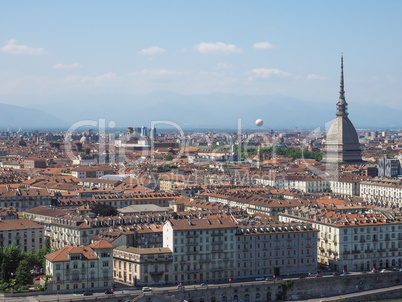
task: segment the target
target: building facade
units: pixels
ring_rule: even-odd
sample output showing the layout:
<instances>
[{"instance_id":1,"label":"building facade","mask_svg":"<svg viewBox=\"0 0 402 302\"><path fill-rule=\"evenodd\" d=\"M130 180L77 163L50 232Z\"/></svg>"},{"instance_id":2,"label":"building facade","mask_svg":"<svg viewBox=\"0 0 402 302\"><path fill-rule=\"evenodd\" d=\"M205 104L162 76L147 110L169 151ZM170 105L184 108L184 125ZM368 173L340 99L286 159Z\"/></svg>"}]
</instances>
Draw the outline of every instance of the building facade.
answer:
<instances>
[{"instance_id":1,"label":"building facade","mask_svg":"<svg viewBox=\"0 0 402 302\"><path fill-rule=\"evenodd\" d=\"M402 265L402 223L396 220L392 221L383 215L378 213L357 213L353 214L337 213L330 211L319 215L306 214L303 210L297 211L288 211L280 216L280 220L286 222L292 221L307 222L312 223L313 227L319 230L318 241L318 263L338 271L348 270L353 271L362 271L366 270L388 268Z\"/></svg>"},{"instance_id":2,"label":"building facade","mask_svg":"<svg viewBox=\"0 0 402 302\"><path fill-rule=\"evenodd\" d=\"M173 263L172 251L168 248L137 248L126 246L119 246L113 250L113 273L114 281L133 286L152 285L164 285L172 282L171 273L172 275L172 261Z\"/></svg>"},{"instance_id":3,"label":"building facade","mask_svg":"<svg viewBox=\"0 0 402 302\"><path fill-rule=\"evenodd\" d=\"M77 246L79 247L68 246L49 254L45 255L46 261L46 272L53 276L47 284L47 289L50 291L65 292L73 292L77 293L91 291L89 292L101 291L113 288L113 248L116 247L103 239L88 246Z\"/></svg>"}]
</instances>

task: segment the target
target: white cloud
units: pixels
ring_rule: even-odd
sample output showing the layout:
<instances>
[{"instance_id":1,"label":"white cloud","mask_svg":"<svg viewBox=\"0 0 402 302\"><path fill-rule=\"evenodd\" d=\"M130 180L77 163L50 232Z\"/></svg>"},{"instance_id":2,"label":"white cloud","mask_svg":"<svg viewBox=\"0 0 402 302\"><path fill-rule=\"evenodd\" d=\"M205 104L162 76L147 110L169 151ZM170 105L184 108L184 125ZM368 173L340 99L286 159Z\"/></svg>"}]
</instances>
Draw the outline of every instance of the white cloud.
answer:
<instances>
[{"instance_id":1,"label":"white cloud","mask_svg":"<svg viewBox=\"0 0 402 302\"><path fill-rule=\"evenodd\" d=\"M48 52L45 49L41 48L35 48L29 47L26 45L19 45L15 39L10 39L10 40L6 42L5 46L1 47L0 48L1 51L6 53L17 54L32 54L36 55L45 54Z\"/></svg>"},{"instance_id":2,"label":"white cloud","mask_svg":"<svg viewBox=\"0 0 402 302\"><path fill-rule=\"evenodd\" d=\"M271 49L275 47L275 46L271 44L268 42L258 42L260 43L255 43L253 46L254 49Z\"/></svg>"},{"instance_id":3,"label":"white cloud","mask_svg":"<svg viewBox=\"0 0 402 302\"><path fill-rule=\"evenodd\" d=\"M58 63L53 66L54 69L75 69L83 67L81 65L77 63L67 64Z\"/></svg>"},{"instance_id":4,"label":"white cloud","mask_svg":"<svg viewBox=\"0 0 402 302\"><path fill-rule=\"evenodd\" d=\"M325 79L325 77L314 74L309 74L306 79L309 80L321 80Z\"/></svg>"},{"instance_id":5,"label":"white cloud","mask_svg":"<svg viewBox=\"0 0 402 302\"><path fill-rule=\"evenodd\" d=\"M240 48L239 48L232 44L226 44L221 42L215 43L209 43L203 42L193 47L193 48L201 53L222 54L236 54L241 53L244 51Z\"/></svg>"},{"instance_id":6,"label":"white cloud","mask_svg":"<svg viewBox=\"0 0 402 302\"><path fill-rule=\"evenodd\" d=\"M157 46L155 46L145 49L143 49L137 52L137 54L146 55L152 55L161 54L165 52L166 52L166 50L162 48Z\"/></svg>"},{"instance_id":7,"label":"white cloud","mask_svg":"<svg viewBox=\"0 0 402 302\"><path fill-rule=\"evenodd\" d=\"M135 76L139 75L150 76L178 76L183 74L182 72L178 71L172 71L164 69L145 69L140 72L134 72L130 73L130 75Z\"/></svg>"},{"instance_id":8,"label":"white cloud","mask_svg":"<svg viewBox=\"0 0 402 302\"><path fill-rule=\"evenodd\" d=\"M286 77L292 75L288 72L282 71L278 69L271 69L260 68L256 69L253 69L252 72L254 74L257 76L265 78L269 77L273 75L278 75L284 77Z\"/></svg>"},{"instance_id":9,"label":"white cloud","mask_svg":"<svg viewBox=\"0 0 402 302\"><path fill-rule=\"evenodd\" d=\"M96 76L90 76L70 75L65 78L66 83L67 82L84 84L88 84L96 86L102 85L103 83L111 81L116 80L117 76L115 72L109 72L102 75Z\"/></svg>"}]
</instances>

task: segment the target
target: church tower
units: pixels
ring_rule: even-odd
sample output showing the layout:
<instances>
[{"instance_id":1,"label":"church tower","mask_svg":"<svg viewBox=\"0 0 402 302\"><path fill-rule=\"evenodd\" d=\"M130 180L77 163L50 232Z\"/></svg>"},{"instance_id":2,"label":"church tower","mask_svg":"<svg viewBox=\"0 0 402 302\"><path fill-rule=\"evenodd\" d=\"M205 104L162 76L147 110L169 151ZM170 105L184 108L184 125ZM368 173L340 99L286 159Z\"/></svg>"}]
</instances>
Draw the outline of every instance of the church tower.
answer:
<instances>
[{"instance_id":1,"label":"church tower","mask_svg":"<svg viewBox=\"0 0 402 302\"><path fill-rule=\"evenodd\" d=\"M336 117L328 131L326 137L324 152L323 162L331 163L338 162L346 162L353 163L362 161L360 145L357 133L352 123L348 117L348 105L345 99L343 64L343 55L341 58L341 68L340 91L339 100L337 104L337 108Z\"/></svg>"}]
</instances>

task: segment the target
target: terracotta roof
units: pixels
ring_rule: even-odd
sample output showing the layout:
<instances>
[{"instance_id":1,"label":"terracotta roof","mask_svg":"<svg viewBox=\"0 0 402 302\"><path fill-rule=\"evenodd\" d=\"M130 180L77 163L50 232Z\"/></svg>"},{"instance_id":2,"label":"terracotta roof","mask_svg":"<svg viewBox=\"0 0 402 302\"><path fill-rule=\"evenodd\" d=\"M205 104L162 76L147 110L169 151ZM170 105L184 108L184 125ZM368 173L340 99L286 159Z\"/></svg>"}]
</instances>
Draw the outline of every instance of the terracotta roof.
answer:
<instances>
[{"instance_id":1,"label":"terracotta roof","mask_svg":"<svg viewBox=\"0 0 402 302\"><path fill-rule=\"evenodd\" d=\"M116 247L116 246L107 241L102 239L103 240L100 240L91 244L90 245L91 248L96 249L112 249Z\"/></svg>"},{"instance_id":2,"label":"terracotta roof","mask_svg":"<svg viewBox=\"0 0 402 302\"><path fill-rule=\"evenodd\" d=\"M66 246L59 250L49 254L45 255L45 258L52 262L61 262L70 261L70 259L69 255L72 254L81 254L82 256L81 260L93 260L98 259L97 255L96 254L91 248L87 246L83 246L75 247L68 245L70 246Z\"/></svg>"},{"instance_id":3,"label":"terracotta roof","mask_svg":"<svg viewBox=\"0 0 402 302\"><path fill-rule=\"evenodd\" d=\"M27 219L11 219L7 220L0 220L0 230L4 230L23 229L42 228L43 228L43 226L37 223Z\"/></svg>"}]
</instances>

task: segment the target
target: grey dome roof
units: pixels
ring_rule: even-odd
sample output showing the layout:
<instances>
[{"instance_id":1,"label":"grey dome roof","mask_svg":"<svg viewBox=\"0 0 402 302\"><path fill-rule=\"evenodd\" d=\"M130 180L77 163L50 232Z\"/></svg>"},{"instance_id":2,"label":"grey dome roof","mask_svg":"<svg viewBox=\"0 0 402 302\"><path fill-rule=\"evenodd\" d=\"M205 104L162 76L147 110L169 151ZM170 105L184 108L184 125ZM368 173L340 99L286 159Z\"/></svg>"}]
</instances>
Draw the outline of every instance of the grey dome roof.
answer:
<instances>
[{"instance_id":1,"label":"grey dome roof","mask_svg":"<svg viewBox=\"0 0 402 302\"><path fill-rule=\"evenodd\" d=\"M326 144L359 144L358 136L354 127L352 123L347 116L337 116L329 129L326 138Z\"/></svg>"}]
</instances>

